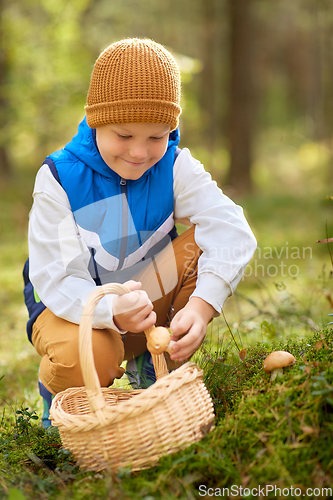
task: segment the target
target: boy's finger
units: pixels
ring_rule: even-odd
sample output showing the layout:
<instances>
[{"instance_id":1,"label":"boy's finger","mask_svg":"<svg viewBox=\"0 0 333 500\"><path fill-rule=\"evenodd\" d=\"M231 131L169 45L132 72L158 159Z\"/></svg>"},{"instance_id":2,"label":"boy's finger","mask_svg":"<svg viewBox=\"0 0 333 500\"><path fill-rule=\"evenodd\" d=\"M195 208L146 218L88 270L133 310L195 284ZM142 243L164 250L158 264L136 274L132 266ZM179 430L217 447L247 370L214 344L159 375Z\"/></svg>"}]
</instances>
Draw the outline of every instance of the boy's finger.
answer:
<instances>
[{"instance_id":1,"label":"boy's finger","mask_svg":"<svg viewBox=\"0 0 333 500\"><path fill-rule=\"evenodd\" d=\"M174 345L172 350L171 359L177 361L182 361L186 359L192 355L200 346L202 342L200 335L200 328L194 325L191 329L188 334L185 335L179 340Z\"/></svg>"},{"instance_id":2,"label":"boy's finger","mask_svg":"<svg viewBox=\"0 0 333 500\"><path fill-rule=\"evenodd\" d=\"M137 325L137 332L141 332L149 328L155 324L156 322L156 313L153 311L151 311L147 317Z\"/></svg>"},{"instance_id":3,"label":"boy's finger","mask_svg":"<svg viewBox=\"0 0 333 500\"><path fill-rule=\"evenodd\" d=\"M186 360L199 348L200 344L197 347L196 345L190 346L185 347L187 348L182 348L177 351L172 353L173 354L169 357L174 361L182 361Z\"/></svg>"},{"instance_id":4,"label":"boy's finger","mask_svg":"<svg viewBox=\"0 0 333 500\"><path fill-rule=\"evenodd\" d=\"M145 291L138 290L137 291L133 291L120 297L115 299L115 305L114 309L117 313L115 314L128 313L134 314L147 306L152 307L152 304Z\"/></svg>"},{"instance_id":5,"label":"boy's finger","mask_svg":"<svg viewBox=\"0 0 333 500\"><path fill-rule=\"evenodd\" d=\"M178 337L188 332L192 326L192 322L183 318L180 318L179 320L170 325L171 333L171 339L176 341Z\"/></svg>"},{"instance_id":6,"label":"boy's finger","mask_svg":"<svg viewBox=\"0 0 333 500\"><path fill-rule=\"evenodd\" d=\"M139 293L134 291L121 296L117 296L114 298L113 305L113 312L115 315L124 314L134 310L138 308L138 302L139 298L138 294Z\"/></svg>"},{"instance_id":7,"label":"boy's finger","mask_svg":"<svg viewBox=\"0 0 333 500\"><path fill-rule=\"evenodd\" d=\"M152 304L149 304L144 307L133 311L133 313L131 317L131 319L133 322L134 323L139 323L149 316L153 310L153 308Z\"/></svg>"},{"instance_id":8,"label":"boy's finger","mask_svg":"<svg viewBox=\"0 0 333 500\"><path fill-rule=\"evenodd\" d=\"M124 286L128 287L131 291L134 291L140 289L142 285L141 282L139 282L132 280L130 280L126 282L125 281Z\"/></svg>"},{"instance_id":9,"label":"boy's finger","mask_svg":"<svg viewBox=\"0 0 333 500\"><path fill-rule=\"evenodd\" d=\"M135 292L137 294L138 298L136 305L137 308L140 309L144 308L144 307L148 306L152 308L153 306L151 301L145 291L139 290Z\"/></svg>"}]
</instances>

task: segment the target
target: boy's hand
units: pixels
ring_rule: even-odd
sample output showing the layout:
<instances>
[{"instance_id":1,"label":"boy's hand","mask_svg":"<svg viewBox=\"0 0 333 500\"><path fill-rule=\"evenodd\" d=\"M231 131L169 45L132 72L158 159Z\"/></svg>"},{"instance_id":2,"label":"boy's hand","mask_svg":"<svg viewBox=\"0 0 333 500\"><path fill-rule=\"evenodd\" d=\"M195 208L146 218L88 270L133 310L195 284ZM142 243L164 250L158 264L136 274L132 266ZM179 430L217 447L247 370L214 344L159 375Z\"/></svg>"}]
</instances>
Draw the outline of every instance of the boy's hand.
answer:
<instances>
[{"instance_id":1,"label":"boy's hand","mask_svg":"<svg viewBox=\"0 0 333 500\"><path fill-rule=\"evenodd\" d=\"M126 286L132 291L123 295L114 297L113 304L113 320L118 329L128 331L135 333L141 332L146 329L154 325L156 321L156 314L153 310L153 306L146 292L140 289L142 283L131 280L123 284Z\"/></svg>"},{"instance_id":2,"label":"boy's hand","mask_svg":"<svg viewBox=\"0 0 333 500\"><path fill-rule=\"evenodd\" d=\"M189 358L201 345L205 337L208 323L216 313L215 309L209 304L199 297L192 297L183 309L179 310L171 322L170 327L172 333L171 340L177 341L173 346L172 353L169 357L175 361L183 361ZM185 334L179 341L178 336Z\"/></svg>"}]
</instances>

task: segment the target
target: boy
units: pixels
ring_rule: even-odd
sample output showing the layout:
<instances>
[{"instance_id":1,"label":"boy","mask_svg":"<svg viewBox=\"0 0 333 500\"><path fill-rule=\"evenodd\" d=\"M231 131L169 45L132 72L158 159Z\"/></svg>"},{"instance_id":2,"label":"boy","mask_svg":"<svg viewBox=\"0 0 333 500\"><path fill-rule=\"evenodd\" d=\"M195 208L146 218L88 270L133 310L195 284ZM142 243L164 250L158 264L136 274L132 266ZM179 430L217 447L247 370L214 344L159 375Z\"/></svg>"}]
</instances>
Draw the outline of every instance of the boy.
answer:
<instances>
[{"instance_id":1,"label":"boy","mask_svg":"<svg viewBox=\"0 0 333 500\"><path fill-rule=\"evenodd\" d=\"M78 355L78 326L86 300L95 287L108 282L124 282L132 291L120 297L107 295L98 304L94 318L93 349L97 372L102 386L108 386L125 371L120 364L126 359L129 367L138 369L139 375L151 374L147 386L154 381L154 374L143 331L154 324L163 325L170 324L174 345L170 364L188 359L200 346L204 339L208 322L220 313L225 299L233 293L256 247L256 242L240 208L225 196L199 162L195 160L187 149L179 150L180 72L174 59L164 47L150 40L128 39L112 44L100 55L95 64L87 97L86 118L81 122L77 135L63 149L48 156L37 174L29 225L29 266L25 270L25 296L30 315L28 326L29 338L42 358L40 366L40 390L45 402L45 427L49 424L47 412L53 394L70 387L83 385ZM176 220L185 221L192 227L178 237L174 224Z\"/></svg>"}]
</instances>

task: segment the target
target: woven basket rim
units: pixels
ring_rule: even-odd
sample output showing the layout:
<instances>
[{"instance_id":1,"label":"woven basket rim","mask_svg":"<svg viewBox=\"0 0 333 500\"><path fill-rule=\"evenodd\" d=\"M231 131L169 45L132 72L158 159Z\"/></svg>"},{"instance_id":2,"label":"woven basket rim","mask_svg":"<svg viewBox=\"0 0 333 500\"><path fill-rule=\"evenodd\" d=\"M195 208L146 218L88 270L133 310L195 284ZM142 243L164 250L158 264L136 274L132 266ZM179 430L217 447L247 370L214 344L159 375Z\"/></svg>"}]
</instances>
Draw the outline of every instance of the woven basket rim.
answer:
<instances>
[{"instance_id":1,"label":"woven basket rim","mask_svg":"<svg viewBox=\"0 0 333 500\"><path fill-rule=\"evenodd\" d=\"M88 393L85 386L72 388L67 389L58 393L53 400L50 412L50 417L53 425L72 432L85 430L83 426L84 423L94 424L103 427L134 415L136 416L149 410L161 402L163 402L169 398L171 393L190 383L202 378L203 371L193 362L188 362L161 378L148 388L139 390L134 389L104 388L103 392L126 394L133 393L134 397L111 406L110 404L98 411L79 415L71 414L65 411L62 407L62 401L71 397L75 397L75 393L82 392ZM102 413L103 417L101 422L99 417ZM165 390L171 385L170 391Z\"/></svg>"}]
</instances>

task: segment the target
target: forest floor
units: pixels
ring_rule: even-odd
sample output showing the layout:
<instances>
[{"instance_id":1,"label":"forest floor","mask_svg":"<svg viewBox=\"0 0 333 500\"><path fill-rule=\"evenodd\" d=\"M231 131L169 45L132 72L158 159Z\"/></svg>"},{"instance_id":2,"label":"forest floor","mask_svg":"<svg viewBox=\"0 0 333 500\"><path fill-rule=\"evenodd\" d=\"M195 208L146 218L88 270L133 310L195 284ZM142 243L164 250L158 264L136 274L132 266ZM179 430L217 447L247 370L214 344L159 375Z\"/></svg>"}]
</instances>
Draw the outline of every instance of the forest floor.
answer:
<instances>
[{"instance_id":1,"label":"forest floor","mask_svg":"<svg viewBox=\"0 0 333 500\"><path fill-rule=\"evenodd\" d=\"M27 257L27 222L34 177L28 172L22 172L15 179L0 186L0 308L0 499L20 500L29 499L115 499L119 500L188 499L217 497L234 498L284 498L300 496L307 498L331 498L333 486L333 331L326 326L330 320L328 314L333 312L332 266L327 246L315 242L325 238L327 221L331 219L333 201L325 198L325 192L310 196L300 193L258 193L240 201L258 240L258 248L234 296L226 301L223 315L209 325L206 341L194 359L204 369L204 379L212 397L216 414L215 427L203 440L180 452L162 458L157 466L137 473L126 469L113 474L108 472L85 472L78 469L70 454L63 449L56 429L42 430L39 421L43 410L37 387L39 357L27 340L25 330L27 315L23 299L22 267ZM283 376L272 382L262 369L264 356L275 349L288 349L296 358L298 363L286 369ZM240 359L237 349L247 349L245 359Z\"/></svg>"}]
</instances>

